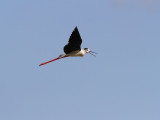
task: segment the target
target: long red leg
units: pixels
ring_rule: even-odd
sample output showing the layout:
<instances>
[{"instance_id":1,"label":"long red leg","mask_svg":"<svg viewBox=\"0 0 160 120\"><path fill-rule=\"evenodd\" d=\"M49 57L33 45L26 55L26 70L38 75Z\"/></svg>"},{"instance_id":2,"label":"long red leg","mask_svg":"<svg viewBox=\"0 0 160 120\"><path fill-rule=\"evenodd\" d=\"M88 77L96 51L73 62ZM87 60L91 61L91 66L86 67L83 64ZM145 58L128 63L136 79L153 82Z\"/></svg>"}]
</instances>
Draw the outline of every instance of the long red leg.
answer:
<instances>
[{"instance_id":1,"label":"long red leg","mask_svg":"<svg viewBox=\"0 0 160 120\"><path fill-rule=\"evenodd\" d=\"M68 57L66 56L62 57L60 57L59 59L59 57L54 59L40 64L39 66L45 65L46 64L57 60L63 58Z\"/></svg>"}]
</instances>

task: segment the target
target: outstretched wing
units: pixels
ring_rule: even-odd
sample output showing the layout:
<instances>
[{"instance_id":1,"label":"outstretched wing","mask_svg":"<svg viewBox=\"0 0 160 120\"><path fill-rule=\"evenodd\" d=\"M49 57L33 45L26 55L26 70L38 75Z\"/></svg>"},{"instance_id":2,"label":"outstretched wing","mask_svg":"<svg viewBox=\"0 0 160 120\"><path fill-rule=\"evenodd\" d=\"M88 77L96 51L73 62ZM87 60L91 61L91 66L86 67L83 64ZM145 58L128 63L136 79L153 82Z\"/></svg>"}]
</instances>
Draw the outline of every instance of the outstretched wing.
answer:
<instances>
[{"instance_id":1,"label":"outstretched wing","mask_svg":"<svg viewBox=\"0 0 160 120\"><path fill-rule=\"evenodd\" d=\"M68 44L64 46L64 52L67 54L72 52L73 51L77 50L81 50L81 46L82 40L77 27L76 26L72 33L69 39L69 40Z\"/></svg>"}]
</instances>

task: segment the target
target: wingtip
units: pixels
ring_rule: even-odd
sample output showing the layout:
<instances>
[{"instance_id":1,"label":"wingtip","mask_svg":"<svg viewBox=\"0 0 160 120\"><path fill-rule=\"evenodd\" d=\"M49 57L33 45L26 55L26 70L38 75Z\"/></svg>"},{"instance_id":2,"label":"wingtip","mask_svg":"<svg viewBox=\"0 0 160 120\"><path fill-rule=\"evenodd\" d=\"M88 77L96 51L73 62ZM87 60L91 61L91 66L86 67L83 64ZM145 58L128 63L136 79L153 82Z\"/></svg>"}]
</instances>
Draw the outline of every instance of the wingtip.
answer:
<instances>
[{"instance_id":1,"label":"wingtip","mask_svg":"<svg viewBox=\"0 0 160 120\"><path fill-rule=\"evenodd\" d=\"M78 29L77 25L75 28L76 29Z\"/></svg>"},{"instance_id":2,"label":"wingtip","mask_svg":"<svg viewBox=\"0 0 160 120\"><path fill-rule=\"evenodd\" d=\"M74 30L74 31L78 31L78 27L76 26Z\"/></svg>"}]
</instances>

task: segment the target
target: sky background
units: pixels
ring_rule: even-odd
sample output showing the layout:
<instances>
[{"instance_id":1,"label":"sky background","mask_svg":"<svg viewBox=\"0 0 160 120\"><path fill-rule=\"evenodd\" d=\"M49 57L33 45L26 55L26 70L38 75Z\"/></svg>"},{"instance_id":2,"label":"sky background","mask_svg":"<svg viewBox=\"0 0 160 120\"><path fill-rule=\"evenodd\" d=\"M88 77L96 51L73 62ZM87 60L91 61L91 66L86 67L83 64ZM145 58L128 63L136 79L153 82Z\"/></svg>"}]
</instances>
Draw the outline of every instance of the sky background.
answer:
<instances>
[{"instance_id":1,"label":"sky background","mask_svg":"<svg viewBox=\"0 0 160 120\"><path fill-rule=\"evenodd\" d=\"M0 93L0 120L160 120L160 1L156 0L4 0L0 2ZM76 25L83 39L82 48L87 47L98 53L95 58L89 54L81 58L67 58L39 67L40 63L53 59L63 52L63 47L68 41L69 37Z\"/></svg>"}]
</instances>

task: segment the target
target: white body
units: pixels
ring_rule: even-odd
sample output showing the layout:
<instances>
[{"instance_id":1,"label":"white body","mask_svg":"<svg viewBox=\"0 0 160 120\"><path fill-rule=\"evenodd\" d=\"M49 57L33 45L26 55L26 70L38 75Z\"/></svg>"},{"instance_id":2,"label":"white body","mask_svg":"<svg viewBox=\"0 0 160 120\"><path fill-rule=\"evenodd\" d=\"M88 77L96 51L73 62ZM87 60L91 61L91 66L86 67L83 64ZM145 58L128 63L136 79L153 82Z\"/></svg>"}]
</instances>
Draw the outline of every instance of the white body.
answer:
<instances>
[{"instance_id":1,"label":"white body","mask_svg":"<svg viewBox=\"0 0 160 120\"><path fill-rule=\"evenodd\" d=\"M72 52L68 54L62 54L58 57L60 58L67 57L83 57L86 53L90 53L90 50L87 48L83 49L79 50L81 51L77 50Z\"/></svg>"},{"instance_id":2,"label":"white body","mask_svg":"<svg viewBox=\"0 0 160 120\"><path fill-rule=\"evenodd\" d=\"M86 51L84 50L80 50L82 51L75 51L71 53L67 54L67 56L74 57L81 57L85 55Z\"/></svg>"}]
</instances>

